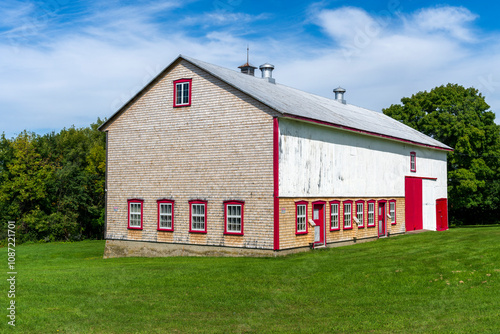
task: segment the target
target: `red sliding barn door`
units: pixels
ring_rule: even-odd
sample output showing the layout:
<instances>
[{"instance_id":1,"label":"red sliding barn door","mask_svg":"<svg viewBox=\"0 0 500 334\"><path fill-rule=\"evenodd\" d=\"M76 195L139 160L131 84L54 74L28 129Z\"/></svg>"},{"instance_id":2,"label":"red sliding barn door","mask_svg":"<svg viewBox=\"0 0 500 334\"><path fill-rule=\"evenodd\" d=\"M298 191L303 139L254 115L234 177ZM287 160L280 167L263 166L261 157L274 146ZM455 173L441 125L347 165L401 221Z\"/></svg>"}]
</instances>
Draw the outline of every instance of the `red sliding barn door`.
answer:
<instances>
[{"instance_id":1,"label":"red sliding barn door","mask_svg":"<svg viewBox=\"0 0 500 334\"><path fill-rule=\"evenodd\" d=\"M409 231L415 230L419 230L423 228L423 217L422 194L422 179L416 178L406 177L405 182L405 210L406 230Z\"/></svg>"}]
</instances>

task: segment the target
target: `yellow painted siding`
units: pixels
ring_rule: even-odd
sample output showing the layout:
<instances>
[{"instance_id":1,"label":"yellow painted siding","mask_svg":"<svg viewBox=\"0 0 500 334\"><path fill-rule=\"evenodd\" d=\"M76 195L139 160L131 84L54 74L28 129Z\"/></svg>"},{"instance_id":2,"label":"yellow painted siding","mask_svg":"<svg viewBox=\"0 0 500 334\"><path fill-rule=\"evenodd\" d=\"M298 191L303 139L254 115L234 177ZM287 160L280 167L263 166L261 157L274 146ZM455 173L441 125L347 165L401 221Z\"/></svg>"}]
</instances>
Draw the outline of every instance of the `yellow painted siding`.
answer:
<instances>
[{"instance_id":1,"label":"yellow painted siding","mask_svg":"<svg viewBox=\"0 0 500 334\"><path fill-rule=\"evenodd\" d=\"M280 249L285 249L299 247L305 247L314 241L314 228L308 223L308 233L304 235L296 235L296 222L295 203L299 201L307 201L307 220L311 219L313 212L313 202L320 201L326 202L325 206L326 230L326 243L332 243L352 240L355 236L357 240L361 239L377 237L378 225L378 213L375 204L375 227L367 227L368 215L368 200L376 200L377 202L381 200L396 200L396 224L392 225L390 219L386 218L387 231L391 234L405 233L405 223L404 198L280 198ZM359 200L364 200L364 228L358 228L353 219L352 223L353 229L343 230L343 202L348 200L352 201L353 217L356 215L356 207L355 202ZM330 218L331 214L330 201L340 201L339 210L339 220L340 230L336 231L330 231ZM389 202L387 201L386 210L389 214Z\"/></svg>"},{"instance_id":2,"label":"yellow painted siding","mask_svg":"<svg viewBox=\"0 0 500 334\"><path fill-rule=\"evenodd\" d=\"M265 106L187 62L181 61L149 90L108 126L107 223L107 238L157 242L186 243L201 245L245 247L267 249L273 249L273 111ZM244 200L244 236L224 236L224 201L228 200ZM208 201L207 218L207 234L189 233L189 200L199 199ZM157 200L164 198L174 200L174 232L157 231ZM192 78L192 102L190 107L173 108L173 81L182 78ZM143 199L143 231L127 230L127 200L132 198Z\"/></svg>"}]
</instances>

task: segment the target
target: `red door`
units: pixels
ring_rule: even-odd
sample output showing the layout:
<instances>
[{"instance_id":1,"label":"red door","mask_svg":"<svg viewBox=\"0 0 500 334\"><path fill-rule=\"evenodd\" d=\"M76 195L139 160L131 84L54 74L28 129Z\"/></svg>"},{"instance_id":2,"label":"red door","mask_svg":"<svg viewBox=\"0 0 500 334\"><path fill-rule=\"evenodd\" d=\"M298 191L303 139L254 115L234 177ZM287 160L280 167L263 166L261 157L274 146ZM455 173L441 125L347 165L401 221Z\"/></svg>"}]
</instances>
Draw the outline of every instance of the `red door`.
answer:
<instances>
[{"instance_id":1,"label":"red door","mask_svg":"<svg viewBox=\"0 0 500 334\"><path fill-rule=\"evenodd\" d=\"M443 231L448 229L448 225L447 206L447 200L446 198L436 199L436 227L437 231Z\"/></svg>"},{"instance_id":2,"label":"red door","mask_svg":"<svg viewBox=\"0 0 500 334\"><path fill-rule=\"evenodd\" d=\"M315 238L315 240L320 240L315 242L315 244L324 244L325 242L325 204L323 203L313 203L313 220L317 227L318 225L319 227L319 239Z\"/></svg>"},{"instance_id":3,"label":"red door","mask_svg":"<svg viewBox=\"0 0 500 334\"><path fill-rule=\"evenodd\" d=\"M409 231L415 230L419 230L423 228L423 217L422 194L422 179L416 178L406 177L405 182L405 210L406 230Z\"/></svg>"},{"instance_id":4,"label":"red door","mask_svg":"<svg viewBox=\"0 0 500 334\"><path fill-rule=\"evenodd\" d=\"M385 202L380 202L382 203L378 203L378 236L385 236L386 234L386 209Z\"/></svg>"}]
</instances>

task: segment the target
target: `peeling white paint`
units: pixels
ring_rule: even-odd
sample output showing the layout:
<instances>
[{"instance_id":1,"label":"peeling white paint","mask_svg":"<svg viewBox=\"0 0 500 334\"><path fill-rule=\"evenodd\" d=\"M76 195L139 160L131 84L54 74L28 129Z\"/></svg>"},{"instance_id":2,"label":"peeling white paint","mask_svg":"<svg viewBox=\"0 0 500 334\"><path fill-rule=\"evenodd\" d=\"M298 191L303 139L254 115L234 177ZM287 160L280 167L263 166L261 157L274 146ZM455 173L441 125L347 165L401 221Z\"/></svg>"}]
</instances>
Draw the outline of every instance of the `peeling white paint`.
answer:
<instances>
[{"instance_id":1,"label":"peeling white paint","mask_svg":"<svg viewBox=\"0 0 500 334\"><path fill-rule=\"evenodd\" d=\"M435 204L435 198L446 197L446 152L403 143L308 123L287 119L280 119L280 155L279 159L280 181L280 196L289 197L404 197L405 176L435 178L432 196ZM416 152L417 160L417 173L410 172L410 152Z\"/></svg>"}]
</instances>

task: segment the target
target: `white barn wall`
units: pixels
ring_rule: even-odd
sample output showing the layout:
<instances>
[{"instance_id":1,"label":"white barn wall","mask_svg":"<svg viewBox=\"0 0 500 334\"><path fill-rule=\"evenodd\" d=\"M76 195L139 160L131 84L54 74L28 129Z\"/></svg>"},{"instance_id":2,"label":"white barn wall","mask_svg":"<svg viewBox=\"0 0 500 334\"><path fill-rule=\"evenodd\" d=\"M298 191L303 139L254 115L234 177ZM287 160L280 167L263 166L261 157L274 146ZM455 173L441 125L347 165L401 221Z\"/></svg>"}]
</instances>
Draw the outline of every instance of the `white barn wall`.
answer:
<instances>
[{"instance_id":1,"label":"white barn wall","mask_svg":"<svg viewBox=\"0 0 500 334\"><path fill-rule=\"evenodd\" d=\"M279 123L280 137L279 179L280 197L405 197L405 176L437 178L432 188L433 198L446 197L446 152L407 144L390 140L332 128L316 124L301 122L282 118ZM417 160L417 172L410 172L410 152L416 152Z\"/></svg>"}]
</instances>

